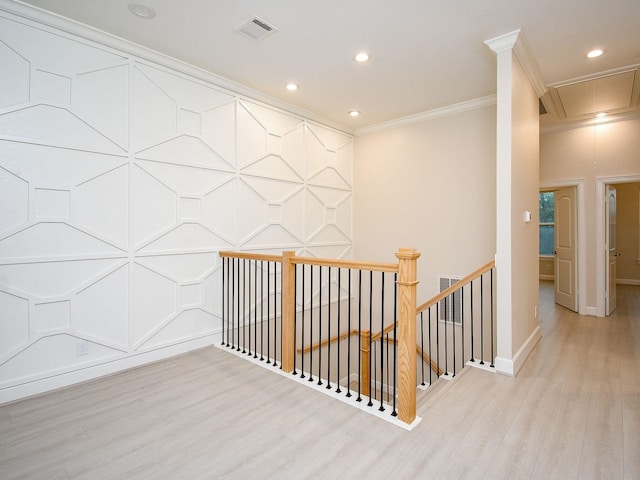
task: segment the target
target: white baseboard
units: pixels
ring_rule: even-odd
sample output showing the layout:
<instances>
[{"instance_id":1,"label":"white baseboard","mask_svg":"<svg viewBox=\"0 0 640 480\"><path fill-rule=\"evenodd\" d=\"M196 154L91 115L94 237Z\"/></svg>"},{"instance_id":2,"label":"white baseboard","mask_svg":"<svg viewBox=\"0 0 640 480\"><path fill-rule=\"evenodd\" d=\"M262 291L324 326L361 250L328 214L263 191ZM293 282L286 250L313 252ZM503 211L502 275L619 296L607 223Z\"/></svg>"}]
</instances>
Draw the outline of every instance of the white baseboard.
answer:
<instances>
[{"instance_id":1,"label":"white baseboard","mask_svg":"<svg viewBox=\"0 0 640 480\"><path fill-rule=\"evenodd\" d=\"M539 280L553 281L555 280L555 276L553 275L546 275L540 274L539 276Z\"/></svg>"},{"instance_id":2,"label":"white baseboard","mask_svg":"<svg viewBox=\"0 0 640 480\"><path fill-rule=\"evenodd\" d=\"M151 363L204 347L210 346L220 341L220 333L206 336L154 350L88 367L62 374L0 389L0 406L73 385L93 380Z\"/></svg>"},{"instance_id":3,"label":"white baseboard","mask_svg":"<svg viewBox=\"0 0 640 480\"><path fill-rule=\"evenodd\" d=\"M616 278L616 284L626 285L630 285L639 286L640 284L640 280L632 279L622 279L618 278L617 280Z\"/></svg>"},{"instance_id":4,"label":"white baseboard","mask_svg":"<svg viewBox=\"0 0 640 480\"><path fill-rule=\"evenodd\" d=\"M597 308L595 307L587 307L586 310L586 315L593 316L597 316Z\"/></svg>"},{"instance_id":5,"label":"white baseboard","mask_svg":"<svg viewBox=\"0 0 640 480\"><path fill-rule=\"evenodd\" d=\"M509 359L501 357L496 357L495 364L496 373L499 373L510 376L515 377L524 364L530 353L534 349L541 337L540 327L538 325L511 360Z\"/></svg>"}]
</instances>

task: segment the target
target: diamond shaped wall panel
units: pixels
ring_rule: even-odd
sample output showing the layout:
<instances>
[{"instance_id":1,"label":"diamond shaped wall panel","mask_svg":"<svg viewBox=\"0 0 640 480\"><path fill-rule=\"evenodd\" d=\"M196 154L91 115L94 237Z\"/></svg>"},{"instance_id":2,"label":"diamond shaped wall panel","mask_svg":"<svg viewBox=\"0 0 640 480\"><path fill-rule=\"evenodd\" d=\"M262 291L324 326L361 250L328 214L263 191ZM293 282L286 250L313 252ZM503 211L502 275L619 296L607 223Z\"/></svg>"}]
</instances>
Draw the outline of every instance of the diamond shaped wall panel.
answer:
<instances>
[{"instance_id":1,"label":"diamond shaped wall panel","mask_svg":"<svg viewBox=\"0 0 640 480\"><path fill-rule=\"evenodd\" d=\"M243 101L243 105L270 133L279 136L283 136L294 130L299 128L304 124L303 120L290 114L280 111L268 106L252 102Z\"/></svg>"},{"instance_id":2,"label":"diamond shaped wall panel","mask_svg":"<svg viewBox=\"0 0 640 480\"><path fill-rule=\"evenodd\" d=\"M232 102L218 107L205 110L201 115L202 127L202 140L215 152L231 166L236 166L236 102Z\"/></svg>"},{"instance_id":3,"label":"diamond shaped wall panel","mask_svg":"<svg viewBox=\"0 0 640 480\"><path fill-rule=\"evenodd\" d=\"M129 65L125 64L89 72L77 74L73 79L73 88L71 92L71 101L73 111L90 125L123 149L128 148L128 77Z\"/></svg>"},{"instance_id":4,"label":"diamond shaped wall panel","mask_svg":"<svg viewBox=\"0 0 640 480\"><path fill-rule=\"evenodd\" d=\"M69 294L84 287L106 274L123 260L117 259L103 259L99 260L81 260L28 263L0 265L0 283L19 291L32 298L42 299L58 297Z\"/></svg>"},{"instance_id":5,"label":"diamond shaped wall panel","mask_svg":"<svg viewBox=\"0 0 640 480\"><path fill-rule=\"evenodd\" d=\"M29 101L29 85L30 65L28 61L0 40L0 108L4 108Z\"/></svg>"},{"instance_id":6,"label":"diamond shaped wall panel","mask_svg":"<svg viewBox=\"0 0 640 480\"><path fill-rule=\"evenodd\" d=\"M133 238L136 245L154 238L159 233L168 230L176 221L177 211L176 196L173 191L137 165L133 170L132 213L133 218L132 224Z\"/></svg>"},{"instance_id":7,"label":"diamond shaped wall panel","mask_svg":"<svg viewBox=\"0 0 640 480\"><path fill-rule=\"evenodd\" d=\"M16 175L0 167L0 191L3 192L2 197L7 201L0 201L0 233L25 223L28 219L28 183Z\"/></svg>"},{"instance_id":8,"label":"diamond shaped wall panel","mask_svg":"<svg viewBox=\"0 0 640 480\"><path fill-rule=\"evenodd\" d=\"M66 108L71 105L71 79L67 76L61 75L37 69L32 73L31 88L31 97L35 102L58 106Z\"/></svg>"},{"instance_id":9,"label":"diamond shaped wall panel","mask_svg":"<svg viewBox=\"0 0 640 480\"><path fill-rule=\"evenodd\" d=\"M261 158L267 154L267 131L263 125L252 115L245 105L240 103L237 108L237 136L243 140L237 142L237 159L239 167L243 167Z\"/></svg>"},{"instance_id":10,"label":"diamond shaped wall panel","mask_svg":"<svg viewBox=\"0 0 640 480\"><path fill-rule=\"evenodd\" d=\"M177 104L170 96L156 85L143 73L136 67L133 71L133 87L131 105L132 114L130 119L131 129L131 145L134 151L147 149L177 136Z\"/></svg>"},{"instance_id":11,"label":"diamond shaped wall panel","mask_svg":"<svg viewBox=\"0 0 640 480\"><path fill-rule=\"evenodd\" d=\"M229 163L225 162L219 155L200 139L183 135L167 141L138 153L137 158L152 160L179 165L204 167L222 171L230 171L231 167Z\"/></svg>"},{"instance_id":12,"label":"diamond shaped wall panel","mask_svg":"<svg viewBox=\"0 0 640 480\"><path fill-rule=\"evenodd\" d=\"M133 266L132 278L131 321L130 329L132 337L130 342L137 346L157 332L176 311L176 284L171 280L136 263Z\"/></svg>"},{"instance_id":13,"label":"diamond shaped wall panel","mask_svg":"<svg viewBox=\"0 0 640 480\"><path fill-rule=\"evenodd\" d=\"M167 186L172 190L186 196L187 195L191 196L204 195L232 178L232 173L189 166L182 166L158 162L138 161L139 165L161 183Z\"/></svg>"},{"instance_id":14,"label":"diamond shaped wall panel","mask_svg":"<svg viewBox=\"0 0 640 480\"><path fill-rule=\"evenodd\" d=\"M161 346L173 344L177 341L184 340L200 335L212 334L219 326L219 321L212 315L200 309L190 309L181 313L166 326L148 341L144 345L140 350L153 349Z\"/></svg>"},{"instance_id":15,"label":"diamond shaped wall panel","mask_svg":"<svg viewBox=\"0 0 640 480\"><path fill-rule=\"evenodd\" d=\"M183 252L203 250L223 250L229 247L228 243L217 235L200 224L189 223L185 223L166 233L140 250L139 253L144 254L148 254L174 252Z\"/></svg>"},{"instance_id":16,"label":"diamond shaped wall panel","mask_svg":"<svg viewBox=\"0 0 640 480\"><path fill-rule=\"evenodd\" d=\"M72 218L94 234L98 234L102 240L108 242L125 249L128 241L128 170L127 166L122 166L94 178L78 186L72 193Z\"/></svg>"},{"instance_id":17,"label":"diamond shaped wall panel","mask_svg":"<svg viewBox=\"0 0 640 480\"><path fill-rule=\"evenodd\" d=\"M234 179L214 189L202 198L202 221L203 225L220 236L229 244L237 244L236 224L238 219L239 213L236 205L237 201L237 181Z\"/></svg>"},{"instance_id":18,"label":"diamond shaped wall panel","mask_svg":"<svg viewBox=\"0 0 640 480\"><path fill-rule=\"evenodd\" d=\"M219 263L219 256L215 253L196 253L192 254L186 253L178 255L163 255L146 257L140 261L167 276L179 282L192 282L201 280L212 271Z\"/></svg>"},{"instance_id":19,"label":"diamond shaped wall panel","mask_svg":"<svg viewBox=\"0 0 640 480\"><path fill-rule=\"evenodd\" d=\"M69 189L111 170L127 162L126 158L110 155L54 147L47 145L36 145L10 141L0 140L0 165L15 175L35 186L44 187L52 189Z\"/></svg>"},{"instance_id":20,"label":"diamond shaped wall panel","mask_svg":"<svg viewBox=\"0 0 640 480\"><path fill-rule=\"evenodd\" d=\"M276 178L292 182L297 182L301 183L302 179L290 165L286 163L284 159L278 156L272 155L267 155L266 157L262 158L245 168L242 173L245 175L260 176L267 178Z\"/></svg>"},{"instance_id":21,"label":"diamond shaped wall panel","mask_svg":"<svg viewBox=\"0 0 640 480\"><path fill-rule=\"evenodd\" d=\"M97 280L76 294L73 300L74 314L72 321L73 328L82 334L120 347L125 351L128 345L128 301L129 281L128 266L125 265Z\"/></svg>"},{"instance_id":22,"label":"diamond shaped wall panel","mask_svg":"<svg viewBox=\"0 0 640 480\"><path fill-rule=\"evenodd\" d=\"M2 312L0 320L0 328L2 332L0 336L0 365L5 360L5 356L11 352L27 344L29 337L29 305L28 300L1 290L2 284L0 284L0 312ZM6 279L2 279L3 285Z\"/></svg>"}]
</instances>

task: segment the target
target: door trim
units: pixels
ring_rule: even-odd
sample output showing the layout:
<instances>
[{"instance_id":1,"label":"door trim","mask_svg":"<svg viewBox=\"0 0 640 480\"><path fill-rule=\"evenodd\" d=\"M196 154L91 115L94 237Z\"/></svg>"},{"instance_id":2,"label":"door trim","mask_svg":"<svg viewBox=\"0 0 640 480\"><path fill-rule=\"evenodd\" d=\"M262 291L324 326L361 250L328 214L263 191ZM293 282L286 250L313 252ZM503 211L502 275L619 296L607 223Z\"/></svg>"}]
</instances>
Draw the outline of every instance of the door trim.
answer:
<instances>
[{"instance_id":1,"label":"door trim","mask_svg":"<svg viewBox=\"0 0 640 480\"><path fill-rule=\"evenodd\" d=\"M608 176L596 177L596 271L596 316L601 317L605 317L605 287L606 265L605 263L608 259L608 251L606 256L605 254L605 209L606 185L610 184L633 183L640 182L640 175L624 175L622 176Z\"/></svg>"},{"instance_id":2,"label":"door trim","mask_svg":"<svg viewBox=\"0 0 640 480\"><path fill-rule=\"evenodd\" d=\"M586 298L586 266L587 262L586 243L586 239L585 190L586 179L583 178L573 179L554 181L548 181L540 183L539 187L539 191L550 190L566 187L576 187L577 241L577 283L578 305L578 314L583 315L594 314L587 311Z\"/></svg>"}]
</instances>

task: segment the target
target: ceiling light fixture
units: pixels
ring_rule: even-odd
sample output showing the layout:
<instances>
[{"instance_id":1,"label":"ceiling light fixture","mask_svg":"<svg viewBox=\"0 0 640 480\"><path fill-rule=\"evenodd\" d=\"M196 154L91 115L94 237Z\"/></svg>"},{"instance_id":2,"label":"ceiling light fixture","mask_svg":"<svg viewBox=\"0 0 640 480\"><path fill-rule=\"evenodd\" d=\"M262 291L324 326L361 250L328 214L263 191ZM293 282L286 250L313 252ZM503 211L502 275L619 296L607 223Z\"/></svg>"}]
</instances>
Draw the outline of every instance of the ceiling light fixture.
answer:
<instances>
[{"instance_id":1,"label":"ceiling light fixture","mask_svg":"<svg viewBox=\"0 0 640 480\"><path fill-rule=\"evenodd\" d=\"M366 62L370 59L370 55L368 53L364 52L359 52L354 56L354 60L359 63L362 63Z\"/></svg>"},{"instance_id":2,"label":"ceiling light fixture","mask_svg":"<svg viewBox=\"0 0 640 480\"><path fill-rule=\"evenodd\" d=\"M135 3L130 3L127 5L129 11L134 15L140 18L146 19L150 19L155 17L156 13L153 9L147 6L141 4Z\"/></svg>"},{"instance_id":3,"label":"ceiling light fixture","mask_svg":"<svg viewBox=\"0 0 640 480\"><path fill-rule=\"evenodd\" d=\"M595 49L588 52L586 56L589 58L596 58L600 56L604 53L604 50L600 49Z\"/></svg>"},{"instance_id":4,"label":"ceiling light fixture","mask_svg":"<svg viewBox=\"0 0 640 480\"><path fill-rule=\"evenodd\" d=\"M286 89L290 91L296 91L299 89L299 85L295 83L289 83L286 85Z\"/></svg>"},{"instance_id":5,"label":"ceiling light fixture","mask_svg":"<svg viewBox=\"0 0 640 480\"><path fill-rule=\"evenodd\" d=\"M355 110L353 110L349 112L349 115L353 117L356 117L360 115L360 112Z\"/></svg>"}]
</instances>

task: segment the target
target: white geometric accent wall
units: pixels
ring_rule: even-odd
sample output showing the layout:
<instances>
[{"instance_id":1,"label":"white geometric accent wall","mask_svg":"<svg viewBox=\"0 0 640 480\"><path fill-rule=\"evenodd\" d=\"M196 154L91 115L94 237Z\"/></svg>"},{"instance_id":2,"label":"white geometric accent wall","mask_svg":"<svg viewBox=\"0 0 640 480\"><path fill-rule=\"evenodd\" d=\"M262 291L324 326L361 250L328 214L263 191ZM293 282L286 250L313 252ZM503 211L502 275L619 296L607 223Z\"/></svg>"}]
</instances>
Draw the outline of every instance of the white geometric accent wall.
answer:
<instances>
[{"instance_id":1,"label":"white geometric accent wall","mask_svg":"<svg viewBox=\"0 0 640 480\"><path fill-rule=\"evenodd\" d=\"M61 387L67 374L112 363L127 369L127 360L197 339L212 343L220 328L221 265L217 252L224 249L276 252L286 249L305 256L350 257L352 241L352 137L242 96L159 64L2 13L0 17L0 388L0 401L15 398L10 389L58 376Z\"/></svg>"}]
</instances>

